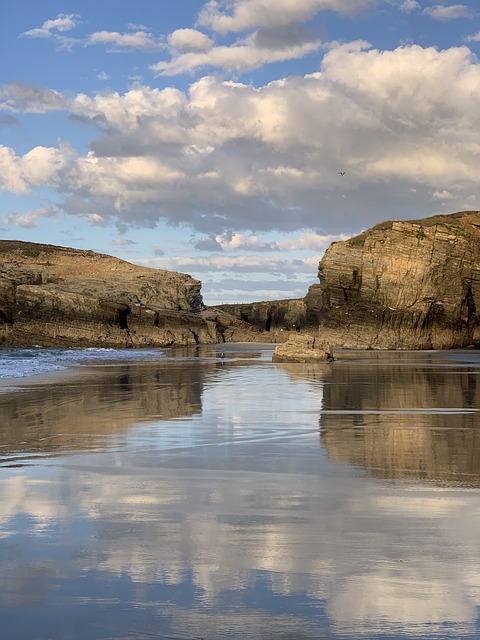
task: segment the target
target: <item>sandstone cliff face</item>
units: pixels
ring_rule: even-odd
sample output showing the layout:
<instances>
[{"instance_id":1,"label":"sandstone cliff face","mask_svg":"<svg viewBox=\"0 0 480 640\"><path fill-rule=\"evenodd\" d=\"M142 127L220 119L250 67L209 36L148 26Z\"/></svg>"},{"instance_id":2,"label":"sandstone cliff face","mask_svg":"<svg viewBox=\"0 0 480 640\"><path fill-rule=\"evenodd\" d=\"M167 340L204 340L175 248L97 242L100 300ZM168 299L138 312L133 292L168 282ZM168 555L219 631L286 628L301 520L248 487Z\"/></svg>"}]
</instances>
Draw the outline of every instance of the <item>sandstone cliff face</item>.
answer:
<instances>
[{"instance_id":1,"label":"sandstone cliff face","mask_svg":"<svg viewBox=\"0 0 480 640\"><path fill-rule=\"evenodd\" d=\"M322 340L333 347L387 349L435 349L454 348L480 344L479 316L480 312L480 212L463 212L406 222L395 221L383 223L350 240L331 244L319 265L320 284L311 287L305 299L307 327L318 327Z\"/></svg>"},{"instance_id":2,"label":"sandstone cliff face","mask_svg":"<svg viewBox=\"0 0 480 640\"><path fill-rule=\"evenodd\" d=\"M181 345L222 342L228 340L255 340L259 331L224 314L202 317L205 309L200 291L201 283L187 275L136 266L113 257L91 252L39 244L0 240L0 342L13 345L136 347Z\"/></svg>"}]
</instances>

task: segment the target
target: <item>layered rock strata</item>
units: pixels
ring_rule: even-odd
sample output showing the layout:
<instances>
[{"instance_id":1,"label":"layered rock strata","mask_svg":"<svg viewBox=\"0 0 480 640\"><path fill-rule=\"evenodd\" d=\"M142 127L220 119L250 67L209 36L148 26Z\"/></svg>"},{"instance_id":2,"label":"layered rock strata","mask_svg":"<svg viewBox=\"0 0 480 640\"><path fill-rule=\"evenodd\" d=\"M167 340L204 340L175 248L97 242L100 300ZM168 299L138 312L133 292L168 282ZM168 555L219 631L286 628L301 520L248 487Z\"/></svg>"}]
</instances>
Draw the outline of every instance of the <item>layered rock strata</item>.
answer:
<instances>
[{"instance_id":1,"label":"layered rock strata","mask_svg":"<svg viewBox=\"0 0 480 640\"><path fill-rule=\"evenodd\" d=\"M318 274L321 283L311 287L305 299L305 325L310 333L317 332L324 343L337 347L369 349L446 349L480 345L480 212L462 212L409 221L391 221L380 224L349 240L331 244L320 262ZM292 356L297 346L292 344Z\"/></svg>"},{"instance_id":2,"label":"layered rock strata","mask_svg":"<svg viewBox=\"0 0 480 640\"><path fill-rule=\"evenodd\" d=\"M187 275L137 266L113 257L92 252L40 244L0 240L0 341L11 345L137 347L182 345L231 341L254 341L260 338L260 332L252 326L243 323L223 312L214 313L206 311L201 294L201 283Z\"/></svg>"}]
</instances>

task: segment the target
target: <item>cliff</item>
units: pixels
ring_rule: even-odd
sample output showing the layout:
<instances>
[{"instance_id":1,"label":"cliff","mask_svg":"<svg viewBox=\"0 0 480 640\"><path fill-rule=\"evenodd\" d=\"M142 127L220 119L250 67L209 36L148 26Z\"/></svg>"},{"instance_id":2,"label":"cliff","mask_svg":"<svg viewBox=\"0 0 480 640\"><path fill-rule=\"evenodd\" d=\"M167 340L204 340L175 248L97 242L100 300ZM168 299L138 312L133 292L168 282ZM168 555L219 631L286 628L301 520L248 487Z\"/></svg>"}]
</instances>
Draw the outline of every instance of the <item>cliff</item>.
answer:
<instances>
[{"instance_id":1,"label":"cliff","mask_svg":"<svg viewBox=\"0 0 480 640\"><path fill-rule=\"evenodd\" d=\"M390 221L382 223L349 240L331 244L320 262L318 273L320 284L312 286L305 298L305 327L325 345L336 347L371 349L446 349L480 345L479 315L480 311L480 212L462 212L409 221ZM299 345L293 344L292 353Z\"/></svg>"},{"instance_id":2,"label":"cliff","mask_svg":"<svg viewBox=\"0 0 480 640\"><path fill-rule=\"evenodd\" d=\"M266 339L280 342L286 340L288 336L288 332L300 332L305 328L306 320L306 306L303 299L286 299L284 300L274 300L259 302L218 305L218 309L242 321L250 324L266 334L270 334Z\"/></svg>"},{"instance_id":3,"label":"cliff","mask_svg":"<svg viewBox=\"0 0 480 640\"><path fill-rule=\"evenodd\" d=\"M0 343L24 346L77 346L138 347L182 345L231 341L256 341L262 336L257 329L222 312L206 311L200 291L201 283L187 275L137 266L113 257L93 252L41 244L2 240L0 244Z\"/></svg>"}]
</instances>

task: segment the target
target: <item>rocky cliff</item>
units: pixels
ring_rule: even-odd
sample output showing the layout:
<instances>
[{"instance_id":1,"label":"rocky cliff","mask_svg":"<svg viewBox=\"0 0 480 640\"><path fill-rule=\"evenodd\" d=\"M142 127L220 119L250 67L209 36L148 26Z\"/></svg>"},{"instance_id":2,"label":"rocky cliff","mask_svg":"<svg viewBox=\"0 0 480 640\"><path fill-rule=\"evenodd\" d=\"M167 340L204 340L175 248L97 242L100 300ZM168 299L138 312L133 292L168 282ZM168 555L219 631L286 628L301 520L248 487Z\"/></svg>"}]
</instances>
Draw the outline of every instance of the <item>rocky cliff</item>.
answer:
<instances>
[{"instance_id":1,"label":"rocky cliff","mask_svg":"<svg viewBox=\"0 0 480 640\"><path fill-rule=\"evenodd\" d=\"M393 221L382 223L349 240L331 244L320 262L318 274L321 284L311 287L305 299L306 311L306 324L310 332L314 327L325 344L338 347L376 349L441 349L480 345L480 212L461 212L405 222Z\"/></svg>"},{"instance_id":2,"label":"rocky cliff","mask_svg":"<svg viewBox=\"0 0 480 640\"><path fill-rule=\"evenodd\" d=\"M13 345L137 347L182 345L231 341L254 341L261 338L260 332L254 327L238 320L221 311L205 309L200 291L201 283L187 275L137 266L113 257L92 252L41 244L2 240L0 244L0 342Z\"/></svg>"},{"instance_id":3,"label":"rocky cliff","mask_svg":"<svg viewBox=\"0 0 480 640\"><path fill-rule=\"evenodd\" d=\"M274 340L280 342L287 339L289 332L300 332L305 328L306 320L306 306L303 299L286 299L284 300L274 300L259 302L248 303L228 304L220 305L218 309L244 322L251 324L259 330L264 332L266 341Z\"/></svg>"}]
</instances>

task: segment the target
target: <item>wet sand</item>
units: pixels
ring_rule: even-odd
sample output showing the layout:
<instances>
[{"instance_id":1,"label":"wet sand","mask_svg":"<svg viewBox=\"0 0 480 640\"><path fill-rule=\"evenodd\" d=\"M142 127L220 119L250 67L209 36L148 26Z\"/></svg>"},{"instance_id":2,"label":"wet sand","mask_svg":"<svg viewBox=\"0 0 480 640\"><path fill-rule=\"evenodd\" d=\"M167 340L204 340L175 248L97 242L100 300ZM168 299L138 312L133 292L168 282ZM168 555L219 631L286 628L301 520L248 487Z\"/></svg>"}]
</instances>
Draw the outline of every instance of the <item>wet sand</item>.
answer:
<instances>
[{"instance_id":1,"label":"wet sand","mask_svg":"<svg viewBox=\"0 0 480 640\"><path fill-rule=\"evenodd\" d=\"M24 381L0 395L0 618L8 640L53 640L167 638L316 640L320 638L477 638L480 630L480 548L477 541L480 518L479 394L480 356L477 352L407 353L342 352L334 364L272 364L272 345L224 345L176 351L160 362L117 362Z\"/></svg>"}]
</instances>

